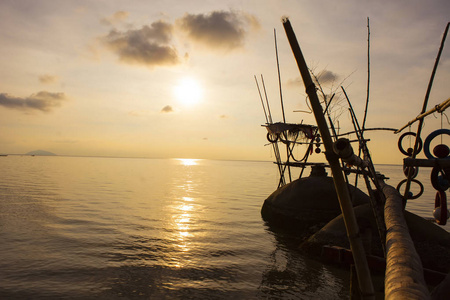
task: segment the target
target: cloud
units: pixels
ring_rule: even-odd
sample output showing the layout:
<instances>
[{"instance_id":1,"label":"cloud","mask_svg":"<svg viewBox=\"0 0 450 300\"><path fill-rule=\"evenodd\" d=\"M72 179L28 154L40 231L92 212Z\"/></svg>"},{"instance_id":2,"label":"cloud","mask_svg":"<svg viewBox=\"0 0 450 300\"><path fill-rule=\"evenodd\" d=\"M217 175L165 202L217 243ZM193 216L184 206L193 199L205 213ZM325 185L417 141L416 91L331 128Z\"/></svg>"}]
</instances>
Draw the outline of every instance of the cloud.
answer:
<instances>
[{"instance_id":1,"label":"cloud","mask_svg":"<svg viewBox=\"0 0 450 300\"><path fill-rule=\"evenodd\" d=\"M303 85L303 81L302 81L301 77L295 77L297 78L289 79L286 81L286 85L289 87L296 87L301 86Z\"/></svg>"},{"instance_id":2,"label":"cloud","mask_svg":"<svg viewBox=\"0 0 450 300\"><path fill-rule=\"evenodd\" d=\"M259 23L255 17L249 14L232 11L214 11L208 14L185 14L182 18L177 20L177 24L182 31L186 32L189 38L193 41L212 48L230 50L242 47L249 31L259 28Z\"/></svg>"},{"instance_id":3,"label":"cloud","mask_svg":"<svg viewBox=\"0 0 450 300\"><path fill-rule=\"evenodd\" d=\"M337 80L339 77L337 74L331 71L327 70L322 70L317 76L318 79L321 84L331 83Z\"/></svg>"},{"instance_id":4,"label":"cloud","mask_svg":"<svg viewBox=\"0 0 450 300\"><path fill-rule=\"evenodd\" d=\"M161 111L161 113L170 113L174 111L173 107L169 105L167 105L163 107Z\"/></svg>"},{"instance_id":5,"label":"cloud","mask_svg":"<svg viewBox=\"0 0 450 300\"><path fill-rule=\"evenodd\" d=\"M39 82L44 84L48 84L55 83L58 79L58 77L56 76L45 74L38 76L38 78Z\"/></svg>"},{"instance_id":6,"label":"cloud","mask_svg":"<svg viewBox=\"0 0 450 300\"><path fill-rule=\"evenodd\" d=\"M33 94L28 97L24 98L16 97L11 96L5 93L0 93L0 106L12 109L16 109L25 111L34 110L39 110L45 112L50 112L54 108L60 106L62 101L66 99L64 93L53 93L45 91L41 91L36 94Z\"/></svg>"},{"instance_id":7,"label":"cloud","mask_svg":"<svg viewBox=\"0 0 450 300\"><path fill-rule=\"evenodd\" d=\"M173 26L163 21L159 21L152 23L150 27L146 25L139 29L134 29L122 32L115 30L111 30L108 35L103 37L102 40L107 47L118 55L122 62L133 64L140 64L148 66L167 65L174 65L180 63L180 59L175 48L169 44L172 38Z\"/></svg>"},{"instance_id":8,"label":"cloud","mask_svg":"<svg viewBox=\"0 0 450 300\"><path fill-rule=\"evenodd\" d=\"M331 71L327 70L323 70L317 74L314 71L314 73L321 85L326 85L324 84L332 83L339 79L340 77L339 75ZM287 80L286 85L289 87L298 87L298 86L302 87L303 85L303 81L301 77L300 76L295 78ZM315 78L313 78L315 82Z\"/></svg>"},{"instance_id":9,"label":"cloud","mask_svg":"<svg viewBox=\"0 0 450 300\"><path fill-rule=\"evenodd\" d=\"M117 11L117 12L110 16L102 19L100 21L102 24L110 26L113 25L120 23L127 19L129 15L129 13L125 11Z\"/></svg>"}]
</instances>

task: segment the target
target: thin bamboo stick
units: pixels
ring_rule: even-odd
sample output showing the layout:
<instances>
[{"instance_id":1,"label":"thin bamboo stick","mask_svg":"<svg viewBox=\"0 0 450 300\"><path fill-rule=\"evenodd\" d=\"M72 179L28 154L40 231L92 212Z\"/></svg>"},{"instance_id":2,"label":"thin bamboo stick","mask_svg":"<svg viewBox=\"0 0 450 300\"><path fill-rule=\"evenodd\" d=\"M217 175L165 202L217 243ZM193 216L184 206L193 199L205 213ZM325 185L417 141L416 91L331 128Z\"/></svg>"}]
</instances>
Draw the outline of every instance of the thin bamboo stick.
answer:
<instances>
[{"instance_id":1,"label":"thin bamboo stick","mask_svg":"<svg viewBox=\"0 0 450 300\"><path fill-rule=\"evenodd\" d=\"M367 18L367 36L368 34L367 41L367 45L368 43L367 50L367 72L368 74L367 79L367 83L366 102L364 116L362 125L362 129L364 132L367 116L368 106L369 102L370 88L370 29L369 18Z\"/></svg>"},{"instance_id":2,"label":"thin bamboo stick","mask_svg":"<svg viewBox=\"0 0 450 300\"><path fill-rule=\"evenodd\" d=\"M269 120L270 123L273 123L271 112L268 99L267 92L265 86L263 75L261 73L261 80L262 84L265 97L267 108Z\"/></svg>"},{"instance_id":3,"label":"thin bamboo stick","mask_svg":"<svg viewBox=\"0 0 450 300\"><path fill-rule=\"evenodd\" d=\"M280 179L278 187L279 187L285 184L284 173L280 164L281 162L281 157L279 151L278 144L276 143L271 143L273 148L274 153L277 163L280 175ZM267 125L268 124L272 123L271 118L269 122L269 117L266 111L266 110L261 92L256 76L254 76L256 84L259 94L266 121ZM268 106L268 101L267 104Z\"/></svg>"},{"instance_id":4,"label":"thin bamboo stick","mask_svg":"<svg viewBox=\"0 0 450 300\"><path fill-rule=\"evenodd\" d=\"M265 106L263 100L263 99L259 85L257 80L256 75L254 76L258 92L259 92L259 94L261 102L265 117L266 121L266 123L270 123L268 117Z\"/></svg>"},{"instance_id":5,"label":"thin bamboo stick","mask_svg":"<svg viewBox=\"0 0 450 300\"><path fill-rule=\"evenodd\" d=\"M278 51L276 35L276 31L274 28L274 39L276 55L277 68L278 74L279 91L280 97L281 107L283 119L283 122L286 122L284 107L282 92L281 79L279 63Z\"/></svg>"}]
</instances>

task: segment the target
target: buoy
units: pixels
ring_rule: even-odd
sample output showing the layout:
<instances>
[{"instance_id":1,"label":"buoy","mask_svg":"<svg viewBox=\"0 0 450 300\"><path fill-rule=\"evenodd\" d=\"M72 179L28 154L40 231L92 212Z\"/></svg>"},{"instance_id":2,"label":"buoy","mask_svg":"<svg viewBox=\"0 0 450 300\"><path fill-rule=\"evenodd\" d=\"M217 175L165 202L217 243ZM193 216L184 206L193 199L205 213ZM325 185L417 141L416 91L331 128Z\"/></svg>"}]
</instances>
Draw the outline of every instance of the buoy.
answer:
<instances>
[{"instance_id":1,"label":"buoy","mask_svg":"<svg viewBox=\"0 0 450 300\"><path fill-rule=\"evenodd\" d=\"M432 170L430 176L431 184L435 190L444 192L445 191L450 187L450 183L446 175L449 173L445 172L449 170L444 170L437 166L434 166Z\"/></svg>"},{"instance_id":2,"label":"buoy","mask_svg":"<svg viewBox=\"0 0 450 300\"><path fill-rule=\"evenodd\" d=\"M447 208L447 201L445 192L441 191L437 191L435 201L435 208L433 212L433 215L438 225L446 225L447 220L449 217L449 212Z\"/></svg>"},{"instance_id":3,"label":"buoy","mask_svg":"<svg viewBox=\"0 0 450 300\"><path fill-rule=\"evenodd\" d=\"M447 145L443 144L438 144L440 145L436 145L433 150L433 154L438 158L446 158L450 153L450 149Z\"/></svg>"}]
</instances>

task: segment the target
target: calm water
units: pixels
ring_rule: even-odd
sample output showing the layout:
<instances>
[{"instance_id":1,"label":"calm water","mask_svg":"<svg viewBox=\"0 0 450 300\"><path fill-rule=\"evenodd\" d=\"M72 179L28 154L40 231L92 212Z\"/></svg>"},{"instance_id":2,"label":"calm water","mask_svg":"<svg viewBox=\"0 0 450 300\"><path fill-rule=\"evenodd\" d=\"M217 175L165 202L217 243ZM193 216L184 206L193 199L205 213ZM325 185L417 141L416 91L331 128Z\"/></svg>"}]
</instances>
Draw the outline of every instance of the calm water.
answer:
<instances>
[{"instance_id":1,"label":"calm water","mask_svg":"<svg viewBox=\"0 0 450 300\"><path fill-rule=\"evenodd\" d=\"M272 163L227 161L56 157L31 157L10 156L0 158L0 299L231 299L331 299L348 298L348 274L343 270L307 259L295 250L296 241L273 233L261 220L260 209L264 200L277 186L277 171ZM429 218L434 207L434 193L428 183L425 194L430 199L408 204L408 209ZM378 170L393 178L387 182L394 186L403 178L400 166L378 166ZM429 170L418 176L427 182Z\"/></svg>"}]
</instances>

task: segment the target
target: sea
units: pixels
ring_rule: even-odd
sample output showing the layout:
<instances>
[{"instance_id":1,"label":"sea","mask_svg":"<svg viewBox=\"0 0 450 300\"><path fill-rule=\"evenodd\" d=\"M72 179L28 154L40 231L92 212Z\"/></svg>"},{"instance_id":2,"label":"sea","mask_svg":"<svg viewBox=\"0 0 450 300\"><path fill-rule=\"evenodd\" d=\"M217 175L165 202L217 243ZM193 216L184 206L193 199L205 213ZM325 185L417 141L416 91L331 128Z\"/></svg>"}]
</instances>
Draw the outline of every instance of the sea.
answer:
<instances>
[{"instance_id":1,"label":"sea","mask_svg":"<svg viewBox=\"0 0 450 300\"><path fill-rule=\"evenodd\" d=\"M301 253L297 248L299 241L292 235L274 230L262 220L260 210L264 200L278 187L278 168L272 162L183 159L163 159L8 155L0 159L0 299L348 299L350 286L349 272L341 267L323 264ZM423 168L417 178L424 184L424 193L419 199L408 201L407 210L431 219L436 195L429 181L430 170ZM376 169L390 178L387 183L395 187L405 177L400 165L376 165ZM413 194L417 187L412 185Z\"/></svg>"}]
</instances>

